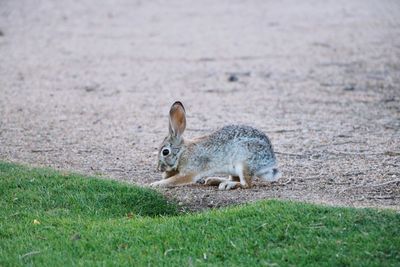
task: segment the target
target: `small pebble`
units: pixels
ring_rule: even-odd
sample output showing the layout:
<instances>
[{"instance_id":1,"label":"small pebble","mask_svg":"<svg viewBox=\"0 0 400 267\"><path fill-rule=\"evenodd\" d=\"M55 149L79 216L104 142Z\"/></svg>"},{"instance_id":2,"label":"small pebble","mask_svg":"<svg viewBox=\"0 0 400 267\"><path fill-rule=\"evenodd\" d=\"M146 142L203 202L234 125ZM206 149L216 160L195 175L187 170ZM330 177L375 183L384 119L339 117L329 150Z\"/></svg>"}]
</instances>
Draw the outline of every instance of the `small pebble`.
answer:
<instances>
[{"instance_id":1,"label":"small pebble","mask_svg":"<svg viewBox=\"0 0 400 267\"><path fill-rule=\"evenodd\" d=\"M349 91L354 91L355 89L354 85L349 85L343 88L345 89L342 90Z\"/></svg>"},{"instance_id":2,"label":"small pebble","mask_svg":"<svg viewBox=\"0 0 400 267\"><path fill-rule=\"evenodd\" d=\"M238 81L238 77L232 74L232 75L229 76L228 79L229 82L234 82Z\"/></svg>"}]
</instances>

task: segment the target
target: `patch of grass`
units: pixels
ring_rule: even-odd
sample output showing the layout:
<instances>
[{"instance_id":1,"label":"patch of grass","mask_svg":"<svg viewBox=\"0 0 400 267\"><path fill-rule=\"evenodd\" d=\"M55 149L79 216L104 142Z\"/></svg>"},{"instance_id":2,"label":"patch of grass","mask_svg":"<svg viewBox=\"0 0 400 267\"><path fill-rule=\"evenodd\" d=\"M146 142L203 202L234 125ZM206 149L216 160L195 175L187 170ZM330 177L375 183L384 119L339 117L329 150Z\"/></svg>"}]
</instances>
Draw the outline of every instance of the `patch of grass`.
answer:
<instances>
[{"instance_id":1,"label":"patch of grass","mask_svg":"<svg viewBox=\"0 0 400 267\"><path fill-rule=\"evenodd\" d=\"M120 218L129 214L135 214L141 216L172 215L177 213L176 206L167 202L163 196L153 190L138 187L107 180L102 180L91 177L84 178L76 174L67 174L45 169L33 169L12 164L0 162L0 195L2 196L1 205L6 209L2 211L8 213L13 213L18 212L17 217L36 216L43 216L47 215L57 217L64 217L68 218L75 217L105 218L109 219L114 218Z\"/></svg>"},{"instance_id":2,"label":"patch of grass","mask_svg":"<svg viewBox=\"0 0 400 267\"><path fill-rule=\"evenodd\" d=\"M76 265L89 266L93 265L170 266L186 265L205 266L286 266L290 265L333 266L398 266L400 262L400 215L394 211L324 207L306 204L278 201L264 201L253 204L195 214L182 214L178 217L175 206L153 191L109 181L64 174L48 170L30 169L7 163L0 163L0 266L17 265Z\"/></svg>"}]
</instances>

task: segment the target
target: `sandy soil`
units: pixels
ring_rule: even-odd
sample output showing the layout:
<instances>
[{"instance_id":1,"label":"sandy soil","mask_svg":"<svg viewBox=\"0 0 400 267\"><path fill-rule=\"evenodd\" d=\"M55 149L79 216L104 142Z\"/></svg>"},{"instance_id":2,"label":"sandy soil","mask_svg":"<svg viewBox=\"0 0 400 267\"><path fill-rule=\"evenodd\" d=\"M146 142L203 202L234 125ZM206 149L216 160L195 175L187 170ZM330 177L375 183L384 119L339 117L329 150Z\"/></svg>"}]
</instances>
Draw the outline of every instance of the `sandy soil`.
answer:
<instances>
[{"instance_id":1,"label":"sandy soil","mask_svg":"<svg viewBox=\"0 0 400 267\"><path fill-rule=\"evenodd\" d=\"M156 170L156 150L167 131L167 111L174 100L185 102L188 116L187 136L191 137L205 134L227 123L243 123L258 127L268 134L274 145L283 177L279 185L258 181L253 189L222 192L212 187L197 185L161 190L165 195L178 199L182 205L194 210L270 198L289 199L336 205L400 208L400 1L394 0L314 1L133 1L129 0L107 1L88 0L70 1L0 0L0 159L105 176L146 186L162 177Z\"/></svg>"}]
</instances>

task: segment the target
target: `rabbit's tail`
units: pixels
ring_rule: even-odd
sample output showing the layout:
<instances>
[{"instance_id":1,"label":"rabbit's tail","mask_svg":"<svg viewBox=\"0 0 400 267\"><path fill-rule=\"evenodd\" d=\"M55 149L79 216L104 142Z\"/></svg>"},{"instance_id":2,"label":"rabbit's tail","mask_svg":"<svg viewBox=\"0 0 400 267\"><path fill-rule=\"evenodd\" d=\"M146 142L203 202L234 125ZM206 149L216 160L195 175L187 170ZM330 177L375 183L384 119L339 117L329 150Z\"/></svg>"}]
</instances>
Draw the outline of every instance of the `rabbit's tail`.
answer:
<instances>
[{"instance_id":1,"label":"rabbit's tail","mask_svg":"<svg viewBox=\"0 0 400 267\"><path fill-rule=\"evenodd\" d=\"M271 182L276 181L281 177L281 172L276 168L272 167L270 168L265 168L257 172L256 176L257 176L267 181Z\"/></svg>"}]
</instances>

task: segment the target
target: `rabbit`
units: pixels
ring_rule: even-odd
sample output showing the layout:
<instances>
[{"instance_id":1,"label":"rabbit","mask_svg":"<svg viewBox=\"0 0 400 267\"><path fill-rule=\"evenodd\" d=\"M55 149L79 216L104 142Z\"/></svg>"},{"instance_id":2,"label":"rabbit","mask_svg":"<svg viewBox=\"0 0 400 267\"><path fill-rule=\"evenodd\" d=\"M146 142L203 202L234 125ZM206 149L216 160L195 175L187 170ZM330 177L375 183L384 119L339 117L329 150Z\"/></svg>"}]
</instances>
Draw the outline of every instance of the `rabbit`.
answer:
<instances>
[{"instance_id":1,"label":"rabbit","mask_svg":"<svg viewBox=\"0 0 400 267\"><path fill-rule=\"evenodd\" d=\"M267 181L277 181L280 177L280 173L276 167L276 158L269 138L262 132L250 126L236 125L228 125L208 135L191 140L185 139L183 136L186 126L186 120L185 109L182 103L178 101L171 106L169 114L169 133L162 143L158 153L158 170L163 172L163 179L159 181L151 183L150 186L155 187L168 187L196 183L203 180L206 185L217 185L220 190L227 190L237 188L250 188L252 185L252 177L260 177ZM229 175L229 178L211 177L214 175Z\"/></svg>"}]
</instances>

